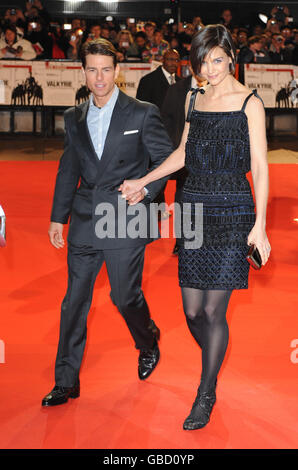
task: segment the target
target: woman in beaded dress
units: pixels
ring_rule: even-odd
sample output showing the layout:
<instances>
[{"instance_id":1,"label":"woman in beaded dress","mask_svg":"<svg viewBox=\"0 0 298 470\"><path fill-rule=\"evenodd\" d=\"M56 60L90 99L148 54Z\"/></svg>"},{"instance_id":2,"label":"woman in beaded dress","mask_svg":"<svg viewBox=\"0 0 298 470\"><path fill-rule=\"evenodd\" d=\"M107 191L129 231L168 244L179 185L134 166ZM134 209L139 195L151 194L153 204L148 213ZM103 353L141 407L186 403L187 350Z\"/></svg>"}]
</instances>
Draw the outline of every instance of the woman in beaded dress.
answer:
<instances>
[{"instance_id":1,"label":"woman in beaded dress","mask_svg":"<svg viewBox=\"0 0 298 470\"><path fill-rule=\"evenodd\" d=\"M148 183L176 171L185 165L189 173L183 188L182 202L192 206L197 203L203 203L203 242L200 248L192 249L186 248L186 244L179 249L178 260L179 284L181 288L184 312L190 332L202 350L202 368L200 384L190 413L182 427L187 430L202 428L208 423L216 398L217 377L228 345L229 332L226 316L227 308L233 289L248 289L249 264L246 259L249 245L254 244L259 249L263 265L267 262L271 249L265 230L268 193L268 173L265 116L264 108L260 97L238 82L233 75L235 70L236 52L230 33L223 25L209 25L195 35L192 42L190 57L192 69L210 83L202 96L193 89L186 100L186 123L180 145L159 167L138 180L125 181L119 189L131 205L139 201L139 193ZM251 170L255 195L255 205L246 173Z\"/></svg>"}]
</instances>

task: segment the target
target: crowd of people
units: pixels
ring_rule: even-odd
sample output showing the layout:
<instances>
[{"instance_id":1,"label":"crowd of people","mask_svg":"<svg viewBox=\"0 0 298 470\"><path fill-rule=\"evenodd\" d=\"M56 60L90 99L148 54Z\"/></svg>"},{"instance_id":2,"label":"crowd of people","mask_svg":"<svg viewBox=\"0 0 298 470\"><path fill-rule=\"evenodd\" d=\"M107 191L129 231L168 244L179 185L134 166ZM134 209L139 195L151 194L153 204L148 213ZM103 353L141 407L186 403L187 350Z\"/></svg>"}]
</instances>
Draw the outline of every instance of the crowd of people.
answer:
<instances>
[{"instance_id":1,"label":"crowd of people","mask_svg":"<svg viewBox=\"0 0 298 470\"><path fill-rule=\"evenodd\" d=\"M66 59L79 60L82 46L88 41L101 37L110 40L116 48L119 62L132 61L152 62L152 60L161 61L166 50L171 49L177 50L181 60L188 60L191 43L194 34L205 26L204 19L199 16L194 16L191 22L176 23L170 20L159 24L153 21L140 21L130 18L120 21L112 17L99 18L89 24L85 19L73 18L70 23L63 23L55 21L46 9L41 0L33 0L33 2L27 2L25 10L11 8L6 11L3 18L0 18L0 59L14 58L26 60ZM290 64L298 65L298 29L287 6L279 7L275 6L272 10L266 24L261 22L248 28L238 24L230 9L224 9L217 23L223 24L230 30L235 43L238 55L238 63L259 63Z\"/></svg>"}]
</instances>

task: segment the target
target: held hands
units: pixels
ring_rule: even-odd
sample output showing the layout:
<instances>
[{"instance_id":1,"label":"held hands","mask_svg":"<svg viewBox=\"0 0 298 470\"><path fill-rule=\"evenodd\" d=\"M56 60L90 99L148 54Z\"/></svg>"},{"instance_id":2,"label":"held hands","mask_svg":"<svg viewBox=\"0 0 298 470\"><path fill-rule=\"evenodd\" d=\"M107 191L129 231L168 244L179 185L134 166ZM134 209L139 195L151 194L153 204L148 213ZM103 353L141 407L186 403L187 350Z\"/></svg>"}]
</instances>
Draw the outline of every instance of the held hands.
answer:
<instances>
[{"instance_id":1,"label":"held hands","mask_svg":"<svg viewBox=\"0 0 298 470\"><path fill-rule=\"evenodd\" d=\"M122 193L121 197L127 200L128 204L131 205L137 204L139 202L144 199L145 195L145 191L143 186L140 180L125 180L120 186L117 190L122 192Z\"/></svg>"},{"instance_id":2,"label":"held hands","mask_svg":"<svg viewBox=\"0 0 298 470\"><path fill-rule=\"evenodd\" d=\"M265 230L260 227L256 225L255 224L248 236L247 241L248 245L255 245L259 251L262 261L262 265L266 264L268 260L270 255L271 247L265 231Z\"/></svg>"},{"instance_id":3,"label":"held hands","mask_svg":"<svg viewBox=\"0 0 298 470\"><path fill-rule=\"evenodd\" d=\"M63 224L55 222L51 222L50 225L48 232L51 244L57 249L62 248L64 247L63 230Z\"/></svg>"}]
</instances>

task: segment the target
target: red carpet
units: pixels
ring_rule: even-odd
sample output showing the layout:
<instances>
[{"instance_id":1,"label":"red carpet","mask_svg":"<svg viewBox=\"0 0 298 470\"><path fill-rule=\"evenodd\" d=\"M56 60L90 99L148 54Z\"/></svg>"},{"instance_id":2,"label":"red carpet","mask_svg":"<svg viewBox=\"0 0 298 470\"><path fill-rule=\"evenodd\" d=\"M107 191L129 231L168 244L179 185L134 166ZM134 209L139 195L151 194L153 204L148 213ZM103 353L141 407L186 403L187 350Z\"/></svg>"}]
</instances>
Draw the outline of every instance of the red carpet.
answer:
<instances>
[{"instance_id":1,"label":"red carpet","mask_svg":"<svg viewBox=\"0 0 298 470\"><path fill-rule=\"evenodd\" d=\"M298 349L297 290L297 252L298 212L297 191L298 165L270 165L270 199L268 209L268 234L272 247L272 255L269 264L259 272L250 271L250 290L233 292L229 308L230 340L228 351L219 379L216 404L209 425L203 430L188 432L182 430L182 424L191 407L200 375L200 352L186 327L177 279L177 259L171 255L173 240L159 240L148 247L146 253L143 288L154 318L161 329L161 361L153 375L144 383L137 379L137 352L122 319L111 302L105 268L97 280L88 326L88 341L81 373L81 397L57 408L41 409L41 399L54 385L54 366L59 326L60 304L66 288L66 250L57 251L48 243L47 230L57 162L1 162L0 203L7 214L7 246L0 249L1 303L0 338L4 343L5 350L1 357L0 448L5 449L212 449L297 449L298 435L297 421L298 415L298 354L294 348L295 338ZM173 181L167 187L167 202L173 200Z\"/></svg>"}]
</instances>

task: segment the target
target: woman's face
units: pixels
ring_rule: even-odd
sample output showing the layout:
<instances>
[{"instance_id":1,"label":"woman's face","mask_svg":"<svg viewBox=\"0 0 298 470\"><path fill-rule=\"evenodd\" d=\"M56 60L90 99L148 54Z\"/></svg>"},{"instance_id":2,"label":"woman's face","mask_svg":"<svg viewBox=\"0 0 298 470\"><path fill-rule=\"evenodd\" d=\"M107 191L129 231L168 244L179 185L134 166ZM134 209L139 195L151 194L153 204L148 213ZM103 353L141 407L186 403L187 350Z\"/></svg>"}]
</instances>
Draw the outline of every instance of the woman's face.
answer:
<instances>
[{"instance_id":1,"label":"woman's face","mask_svg":"<svg viewBox=\"0 0 298 470\"><path fill-rule=\"evenodd\" d=\"M11 45L14 43L16 36L15 32L9 29L7 29L5 33L5 38L8 44Z\"/></svg>"},{"instance_id":2,"label":"woman's face","mask_svg":"<svg viewBox=\"0 0 298 470\"><path fill-rule=\"evenodd\" d=\"M212 85L217 85L223 81L230 73L229 63L233 63L231 59L224 51L221 47L217 46L211 50L206 56L203 61L201 67L200 76L207 80Z\"/></svg>"}]
</instances>

